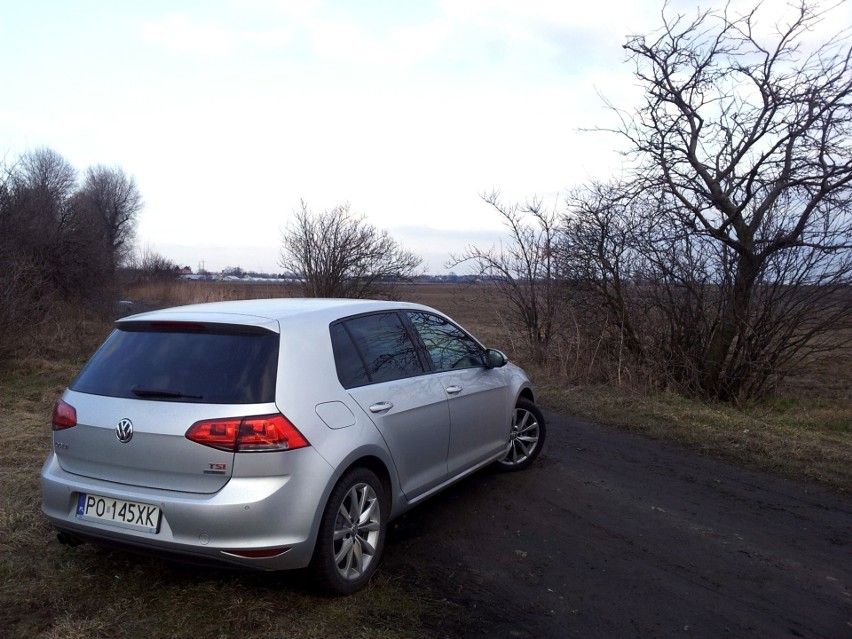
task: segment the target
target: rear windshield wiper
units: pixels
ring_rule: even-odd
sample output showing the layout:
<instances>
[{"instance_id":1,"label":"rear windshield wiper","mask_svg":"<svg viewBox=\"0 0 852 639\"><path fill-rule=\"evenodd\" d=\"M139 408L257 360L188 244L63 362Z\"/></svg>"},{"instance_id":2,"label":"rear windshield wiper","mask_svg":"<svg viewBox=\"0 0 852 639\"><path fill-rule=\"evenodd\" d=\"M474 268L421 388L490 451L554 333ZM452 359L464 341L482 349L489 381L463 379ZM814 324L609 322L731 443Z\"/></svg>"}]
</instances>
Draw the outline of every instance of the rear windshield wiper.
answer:
<instances>
[{"instance_id":1,"label":"rear windshield wiper","mask_svg":"<svg viewBox=\"0 0 852 639\"><path fill-rule=\"evenodd\" d=\"M163 389L144 388L137 386L131 387L131 392L138 397L157 399L155 398L168 399L179 399L183 398L194 399L203 399L202 395L189 394L178 391Z\"/></svg>"}]
</instances>

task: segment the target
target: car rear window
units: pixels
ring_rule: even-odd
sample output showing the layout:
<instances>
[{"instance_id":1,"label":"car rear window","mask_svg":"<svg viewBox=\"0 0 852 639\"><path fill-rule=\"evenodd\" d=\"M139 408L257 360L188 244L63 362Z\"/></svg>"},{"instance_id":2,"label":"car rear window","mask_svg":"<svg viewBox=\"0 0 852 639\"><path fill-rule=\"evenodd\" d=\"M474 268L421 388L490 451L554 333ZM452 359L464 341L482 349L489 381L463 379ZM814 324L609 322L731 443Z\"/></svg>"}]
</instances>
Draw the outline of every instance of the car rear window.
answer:
<instances>
[{"instance_id":1,"label":"car rear window","mask_svg":"<svg viewBox=\"0 0 852 639\"><path fill-rule=\"evenodd\" d=\"M266 331L221 330L198 326L190 328L171 327L167 329L152 330L129 327L115 330L71 384L70 389L79 392L114 397L222 404L244 404L274 402L277 370L279 335Z\"/></svg>"}]
</instances>

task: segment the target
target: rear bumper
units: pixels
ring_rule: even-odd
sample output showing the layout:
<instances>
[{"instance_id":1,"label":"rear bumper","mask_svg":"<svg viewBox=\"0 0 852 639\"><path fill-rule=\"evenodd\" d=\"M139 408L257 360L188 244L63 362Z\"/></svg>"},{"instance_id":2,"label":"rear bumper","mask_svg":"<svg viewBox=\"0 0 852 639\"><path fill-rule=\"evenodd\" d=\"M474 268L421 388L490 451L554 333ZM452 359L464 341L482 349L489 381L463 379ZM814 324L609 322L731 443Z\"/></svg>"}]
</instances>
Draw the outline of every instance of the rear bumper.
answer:
<instances>
[{"instance_id":1,"label":"rear bumper","mask_svg":"<svg viewBox=\"0 0 852 639\"><path fill-rule=\"evenodd\" d=\"M55 454L51 454L41 470L42 510L47 518L58 530L83 540L193 563L225 565L250 569L277 570L307 567L312 555L321 512L333 484L332 470L311 448L287 452L288 474L262 477L233 478L219 491L209 494L188 493L130 486L78 476L62 470ZM79 519L75 513L80 492L158 506L162 512L159 529L155 534ZM277 554L269 557L236 557L233 552L260 551L274 549Z\"/></svg>"}]
</instances>

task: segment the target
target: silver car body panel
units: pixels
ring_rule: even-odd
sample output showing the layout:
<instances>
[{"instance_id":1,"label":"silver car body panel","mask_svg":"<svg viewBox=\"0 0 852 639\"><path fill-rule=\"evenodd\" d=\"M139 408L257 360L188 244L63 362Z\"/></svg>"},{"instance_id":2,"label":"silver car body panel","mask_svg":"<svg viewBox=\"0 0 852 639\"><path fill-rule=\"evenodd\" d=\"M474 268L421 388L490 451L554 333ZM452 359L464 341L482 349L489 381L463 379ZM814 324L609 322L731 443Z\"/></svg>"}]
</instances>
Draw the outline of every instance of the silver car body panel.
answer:
<instances>
[{"instance_id":1,"label":"silver car body panel","mask_svg":"<svg viewBox=\"0 0 852 639\"><path fill-rule=\"evenodd\" d=\"M505 367L496 369L470 368L439 373L435 375L446 390L450 409L451 435L447 458L449 475L453 476L483 461L492 459L505 449L511 426L511 409L517 398L506 396L505 389L515 371L510 368Z\"/></svg>"},{"instance_id":2,"label":"silver car body panel","mask_svg":"<svg viewBox=\"0 0 852 639\"><path fill-rule=\"evenodd\" d=\"M450 417L445 389L433 375L424 375L350 389L350 394L361 408L365 417L372 420L381 434L394 460L401 488L405 499L413 499L447 480L447 454L450 438Z\"/></svg>"}]
</instances>

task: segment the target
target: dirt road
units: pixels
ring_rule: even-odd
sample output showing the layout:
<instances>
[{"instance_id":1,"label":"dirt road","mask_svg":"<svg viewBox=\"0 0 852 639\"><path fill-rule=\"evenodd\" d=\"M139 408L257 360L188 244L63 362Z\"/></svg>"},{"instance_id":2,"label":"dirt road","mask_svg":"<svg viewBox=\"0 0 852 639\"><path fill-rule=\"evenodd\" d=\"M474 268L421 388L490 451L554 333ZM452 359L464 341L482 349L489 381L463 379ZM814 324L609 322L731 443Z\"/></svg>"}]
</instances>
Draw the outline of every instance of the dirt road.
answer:
<instances>
[{"instance_id":1,"label":"dirt road","mask_svg":"<svg viewBox=\"0 0 852 639\"><path fill-rule=\"evenodd\" d=\"M382 570L447 601L447 615L430 623L437 636L454 637L799 637L852 638L852 498L719 463L655 441L549 414L549 440L538 463L527 471L513 474L479 473L397 520L389 536Z\"/></svg>"}]
</instances>

